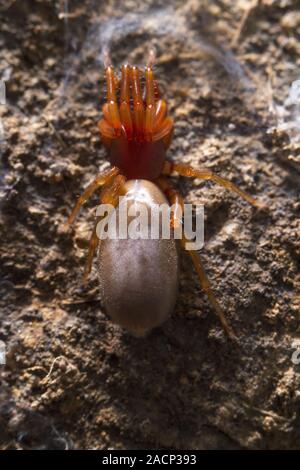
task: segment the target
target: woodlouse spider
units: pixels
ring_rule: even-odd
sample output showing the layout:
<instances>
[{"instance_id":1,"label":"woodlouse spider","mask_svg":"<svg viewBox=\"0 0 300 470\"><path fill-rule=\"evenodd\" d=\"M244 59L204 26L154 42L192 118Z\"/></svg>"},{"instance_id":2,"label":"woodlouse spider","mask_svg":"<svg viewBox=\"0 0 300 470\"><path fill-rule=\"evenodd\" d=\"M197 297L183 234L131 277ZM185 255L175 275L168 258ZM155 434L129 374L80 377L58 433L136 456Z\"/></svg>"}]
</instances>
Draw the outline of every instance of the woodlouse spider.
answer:
<instances>
[{"instance_id":1,"label":"woodlouse spider","mask_svg":"<svg viewBox=\"0 0 300 470\"><path fill-rule=\"evenodd\" d=\"M112 167L96 177L79 198L68 220L68 225L73 223L80 208L96 190L102 188L100 203L111 203L118 210L119 195L125 196L131 204L143 204L148 210L153 202L159 204L168 202L182 206L183 202L181 197L171 185L167 177L174 173L183 176L212 181L235 193L251 204L259 207L260 203L229 181L206 169L195 169L185 164L171 162L166 159L166 153L171 141L173 121L167 114L167 104L159 95L158 87L153 75L152 64L147 65L144 72L145 85L142 91L140 70L135 66L123 65L121 71L121 81L117 80L113 67L108 63L105 69L107 88L107 101L103 107L103 117L98 124L103 143L107 149L108 159ZM98 248L98 269L104 309L114 321L136 335L143 335L166 320L174 306L177 294L179 265L177 243L176 239L111 239L99 240L96 231L97 220L90 239L88 257L84 276L86 280L91 268L94 254ZM224 329L231 338L235 337L212 290L197 251L188 251L191 257L203 289L206 294ZM187 241L183 238L180 243L184 250ZM143 192L143 199L138 197Z\"/></svg>"}]
</instances>

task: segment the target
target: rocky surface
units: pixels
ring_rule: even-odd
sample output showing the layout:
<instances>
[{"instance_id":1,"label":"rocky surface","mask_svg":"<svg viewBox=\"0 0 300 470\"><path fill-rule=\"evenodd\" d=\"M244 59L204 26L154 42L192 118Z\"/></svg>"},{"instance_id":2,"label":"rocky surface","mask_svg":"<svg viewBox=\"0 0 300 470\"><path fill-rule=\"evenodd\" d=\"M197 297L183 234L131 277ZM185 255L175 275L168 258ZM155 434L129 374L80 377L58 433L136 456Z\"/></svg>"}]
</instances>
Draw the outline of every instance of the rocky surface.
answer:
<instances>
[{"instance_id":1,"label":"rocky surface","mask_svg":"<svg viewBox=\"0 0 300 470\"><path fill-rule=\"evenodd\" d=\"M8 0L1 2L0 78L6 80L7 104L0 107L3 132L0 148L1 231L0 338L6 345L6 366L0 366L0 444L2 449L62 449L66 448L169 449L248 449L300 448L300 367L291 357L300 338L299 319L299 139L296 119L299 108L289 98L291 84L300 77L300 20L297 0L226 1L142 1L66 1L34 0L30 2ZM83 209L73 230L67 234L61 229L81 189L107 164L97 128L104 93L103 70L101 60L104 48L110 48L114 65L128 61L143 66L150 46L157 50L156 74L175 121L174 139L168 155L175 160L209 168L232 180L267 205L268 211L256 210L223 189L209 183L176 178L172 181L188 201L205 203L206 241L202 256L216 294L240 341L234 345L224 334L199 285L189 258L183 253L179 297L172 318L144 339L134 338L107 319L102 310L95 265L88 286L80 285L96 198Z\"/></svg>"}]
</instances>

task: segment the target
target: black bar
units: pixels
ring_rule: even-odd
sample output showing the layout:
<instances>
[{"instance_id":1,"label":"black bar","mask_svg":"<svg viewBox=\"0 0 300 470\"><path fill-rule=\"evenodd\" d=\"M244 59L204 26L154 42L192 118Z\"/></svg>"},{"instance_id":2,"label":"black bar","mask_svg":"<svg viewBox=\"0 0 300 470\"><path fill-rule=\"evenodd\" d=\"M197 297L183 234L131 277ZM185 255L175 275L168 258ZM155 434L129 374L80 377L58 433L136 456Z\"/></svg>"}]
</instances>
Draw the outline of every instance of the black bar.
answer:
<instances>
[{"instance_id":1,"label":"black bar","mask_svg":"<svg viewBox=\"0 0 300 470\"><path fill-rule=\"evenodd\" d=\"M207 465L219 465L223 467L226 464L230 464L232 468L236 468L240 469L242 465L249 464L265 464L269 466L272 462L286 466L290 463L292 464L300 455L300 451L281 451L277 450L271 451L219 451L163 450L117 450L91 450L53 451L49 450L47 451L4 451L0 452L0 468L5 463L11 464L15 462L23 465L27 463L33 464L36 462L40 464L44 463L48 466L52 462L61 464L66 463L85 468L107 468L110 466L116 467L121 466L128 468L140 468L145 465L149 468L161 465L167 467L176 465L177 468L179 465L190 466L197 469L200 465L207 469Z\"/></svg>"}]
</instances>

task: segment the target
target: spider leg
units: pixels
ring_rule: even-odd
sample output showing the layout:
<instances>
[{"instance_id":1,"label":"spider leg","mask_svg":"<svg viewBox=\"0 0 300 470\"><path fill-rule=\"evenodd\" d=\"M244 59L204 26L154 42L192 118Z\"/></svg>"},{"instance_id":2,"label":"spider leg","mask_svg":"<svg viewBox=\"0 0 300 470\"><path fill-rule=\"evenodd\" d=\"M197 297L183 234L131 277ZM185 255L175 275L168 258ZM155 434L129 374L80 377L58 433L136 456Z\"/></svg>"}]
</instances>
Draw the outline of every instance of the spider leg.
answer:
<instances>
[{"instance_id":1,"label":"spider leg","mask_svg":"<svg viewBox=\"0 0 300 470\"><path fill-rule=\"evenodd\" d=\"M123 175L117 175L113 180L110 186L106 188L104 188L100 197L100 204L111 204L116 208L118 204L118 197L122 192L122 187L126 180ZM99 245L100 241L97 234L97 227L102 217L97 217L94 225L92 233L90 238L88 254L83 277L83 283L87 282L89 274L91 271L94 255Z\"/></svg>"},{"instance_id":2,"label":"spider leg","mask_svg":"<svg viewBox=\"0 0 300 470\"><path fill-rule=\"evenodd\" d=\"M193 250L186 250L186 246L187 241L183 235L181 242L183 249L185 249L191 257L199 279L202 288L206 294L209 301L219 319L224 330L232 340L236 340L237 338L231 327L228 323L224 314L214 294L209 281L202 264L199 253ZM184 201L181 196L172 186L167 179L168 178L160 177L155 181L165 194L167 198L174 207L181 206L181 215L183 212ZM181 218L179 218L175 210L173 217L173 226L175 226L182 223Z\"/></svg>"},{"instance_id":3,"label":"spider leg","mask_svg":"<svg viewBox=\"0 0 300 470\"><path fill-rule=\"evenodd\" d=\"M145 133L148 140L152 140L152 136L154 127L154 122L156 110L155 103L154 79L153 75L152 66L147 66L145 71L146 87L146 101L145 124Z\"/></svg>"},{"instance_id":4,"label":"spider leg","mask_svg":"<svg viewBox=\"0 0 300 470\"><path fill-rule=\"evenodd\" d=\"M167 104L165 100L159 99L161 100L158 100L156 105L155 120L154 130L156 131L158 129L165 118L167 113Z\"/></svg>"},{"instance_id":5,"label":"spider leg","mask_svg":"<svg viewBox=\"0 0 300 470\"><path fill-rule=\"evenodd\" d=\"M148 55L148 59L146 62L146 66L148 69L148 67L152 69L156 64L157 58L157 52L155 47L153 47L149 50ZM156 99L159 99L161 95L160 92L158 84L156 80L154 80L154 92Z\"/></svg>"},{"instance_id":6,"label":"spider leg","mask_svg":"<svg viewBox=\"0 0 300 470\"><path fill-rule=\"evenodd\" d=\"M162 120L160 126L159 125L153 139L154 141L163 140L167 149L170 143L172 130L173 126L174 123L172 118L168 117L166 117L166 118Z\"/></svg>"},{"instance_id":7,"label":"spider leg","mask_svg":"<svg viewBox=\"0 0 300 470\"><path fill-rule=\"evenodd\" d=\"M175 228L179 227L182 223L182 212L184 205L184 201L182 197L173 187L166 177L160 175L155 181L155 182L163 192L170 203L174 207L174 211L172 211L171 220L171 227Z\"/></svg>"},{"instance_id":8,"label":"spider leg","mask_svg":"<svg viewBox=\"0 0 300 470\"><path fill-rule=\"evenodd\" d=\"M135 130L138 136L142 136L144 128L144 106L142 96L140 80L140 73L138 68L134 66L132 69L132 86L133 108L134 124Z\"/></svg>"},{"instance_id":9,"label":"spider leg","mask_svg":"<svg viewBox=\"0 0 300 470\"><path fill-rule=\"evenodd\" d=\"M92 262L94 257L94 255L99 244L99 238L98 240L96 229L97 229L97 225L101 218L97 218L95 222L91 236L89 242L89 247L88 251L87 260L85 266L82 282L84 284L87 282L89 274L90 274L92 266Z\"/></svg>"},{"instance_id":10,"label":"spider leg","mask_svg":"<svg viewBox=\"0 0 300 470\"><path fill-rule=\"evenodd\" d=\"M81 207L99 187L103 186L110 182L112 178L113 178L118 174L119 170L115 167L107 171L98 175L87 187L78 200L67 221L66 225L72 225Z\"/></svg>"},{"instance_id":11,"label":"spider leg","mask_svg":"<svg viewBox=\"0 0 300 470\"><path fill-rule=\"evenodd\" d=\"M126 137L130 140L133 130L133 125L131 112L130 105L130 93L131 71L131 67L128 65L123 65L122 68L121 93L120 91L120 116L123 127L126 133Z\"/></svg>"},{"instance_id":12,"label":"spider leg","mask_svg":"<svg viewBox=\"0 0 300 470\"><path fill-rule=\"evenodd\" d=\"M236 335L231 327L228 323L226 319L225 315L218 302L211 287L210 282L203 267L202 262L200 256L198 252L193 250L188 250L188 252L191 257L203 290L206 294L208 299L219 319L225 332L226 332L231 339L235 340L237 339ZM185 249L186 240L182 239L182 245Z\"/></svg>"},{"instance_id":13,"label":"spider leg","mask_svg":"<svg viewBox=\"0 0 300 470\"><path fill-rule=\"evenodd\" d=\"M116 135L119 136L121 135L121 122L118 104L116 94L117 88L116 84L116 80L113 68L110 64L106 69L107 94L107 106L106 108L110 118L109 121L114 129Z\"/></svg>"},{"instance_id":14,"label":"spider leg","mask_svg":"<svg viewBox=\"0 0 300 470\"><path fill-rule=\"evenodd\" d=\"M212 181L235 193L249 203L255 206L260 208L264 207L263 204L245 192L228 180L219 176L211 171L206 169L202 170L198 170L188 165L166 161L163 171L163 174L171 175L173 172L177 172L181 176L192 177Z\"/></svg>"},{"instance_id":15,"label":"spider leg","mask_svg":"<svg viewBox=\"0 0 300 470\"><path fill-rule=\"evenodd\" d=\"M173 119L169 117L166 117L167 111L167 105L165 101L161 99L158 100L158 86L154 79L154 76L150 59L149 64L145 70L145 78L146 82L145 95L146 106L144 128L147 140L152 141L163 140L167 149L170 143L173 125Z\"/></svg>"}]
</instances>

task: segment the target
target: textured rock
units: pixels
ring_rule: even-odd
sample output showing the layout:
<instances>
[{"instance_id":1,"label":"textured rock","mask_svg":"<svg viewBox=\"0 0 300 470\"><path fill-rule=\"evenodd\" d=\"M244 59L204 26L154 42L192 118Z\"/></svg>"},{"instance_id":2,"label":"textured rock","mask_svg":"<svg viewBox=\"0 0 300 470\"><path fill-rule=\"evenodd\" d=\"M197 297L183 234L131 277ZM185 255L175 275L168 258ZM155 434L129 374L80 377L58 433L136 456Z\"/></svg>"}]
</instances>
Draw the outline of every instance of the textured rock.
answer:
<instances>
[{"instance_id":1,"label":"textured rock","mask_svg":"<svg viewBox=\"0 0 300 470\"><path fill-rule=\"evenodd\" d=\"M0 444L2 448L198 448L299 448L300 366L291 360L299 337L299 147L280 125L282 108L300 65L292 30L296 18L289 15L297 9L297 1L263 1L240 23L245 11L245 1L209 1L166 2L150 0L138 3L131 0L102 2L90 0L70 2L68 12L62 10L63 1L7 2L1 3L0 77L7 77L7 106L0 105L0 116L5 133L1 145L1 223L0 339L6 342L7 364L1 367L0 408ZM83 208L73 231L67 234L61 229L80 191L106 163L97 128L104 89L100 60L103 46L110 46L115 66L127 60L143 66L150 47L157 47L156 73L175 122L174 139L168 155L176 160L213 169L264 201L269 212L259 212L226 191L209 183L174 178L174 183L188 201L205 203L206 235L203 259L216 294L239 339L239 346L232 344L223 332L202 291L188 257L182 256L180 293L172 318L144 339L134 338L112 323L103 313L95 269L87 286L82 287L81 279L96 198Z\"/></svg>"}]
</instances>

